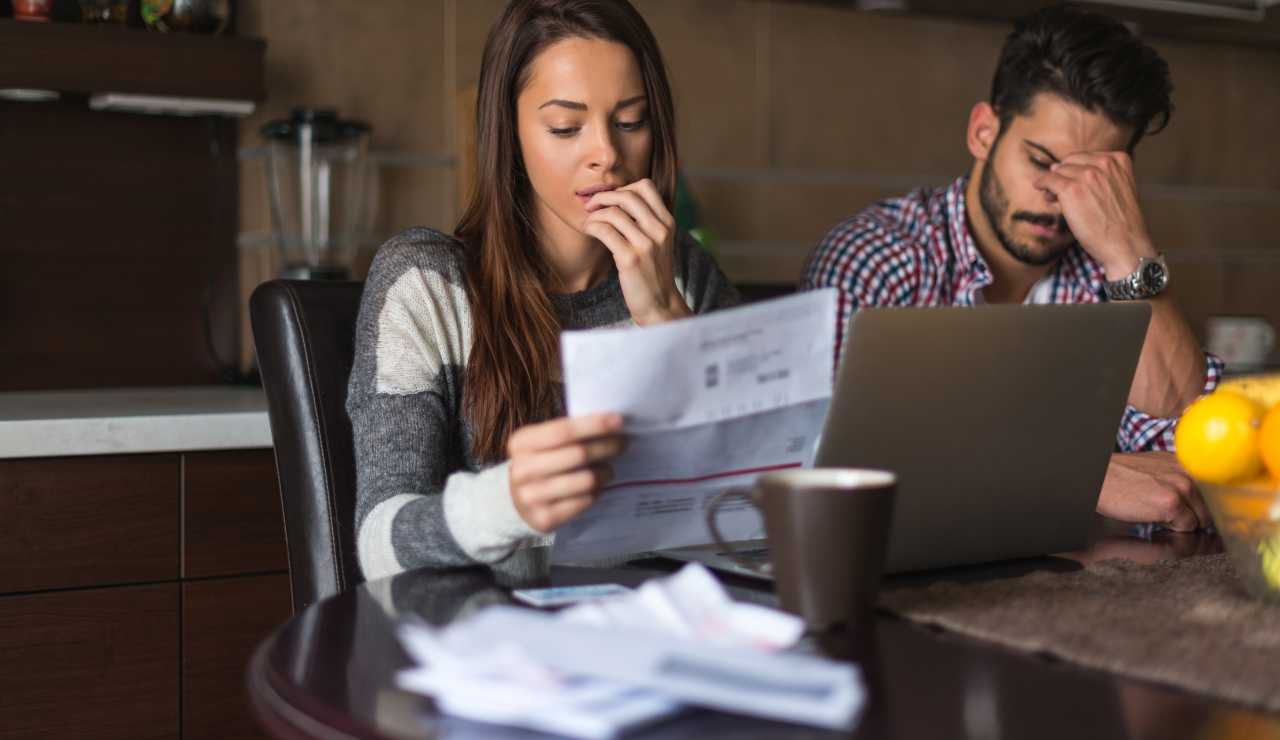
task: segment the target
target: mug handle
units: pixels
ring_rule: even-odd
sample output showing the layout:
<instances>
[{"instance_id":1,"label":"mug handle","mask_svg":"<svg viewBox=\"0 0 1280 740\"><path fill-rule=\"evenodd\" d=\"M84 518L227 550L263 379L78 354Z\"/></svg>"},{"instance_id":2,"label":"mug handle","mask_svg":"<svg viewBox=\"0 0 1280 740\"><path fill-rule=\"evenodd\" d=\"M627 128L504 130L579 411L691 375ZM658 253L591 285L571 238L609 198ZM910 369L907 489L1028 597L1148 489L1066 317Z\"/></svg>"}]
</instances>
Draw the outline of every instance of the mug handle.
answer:
<instances>
[{"instance_id":1,"label":"mug handle","mask_svg":"<svg viewBox=\"0 0 1280 740\"><path fill-rule=\"evenodd\" d=\"M732 498L743 498L759 511L761 511L759 502L756 497L754 488L737 487L724 489L713 496L707 503L705 507L707 526L717 546L723 550L724 554L740 566L748 570L767 576L771 571L771 564L756 565L744 559L733 544L725 540L718 528L717 519L717 514L721 505Z\"/></svg>"}]
</instances>

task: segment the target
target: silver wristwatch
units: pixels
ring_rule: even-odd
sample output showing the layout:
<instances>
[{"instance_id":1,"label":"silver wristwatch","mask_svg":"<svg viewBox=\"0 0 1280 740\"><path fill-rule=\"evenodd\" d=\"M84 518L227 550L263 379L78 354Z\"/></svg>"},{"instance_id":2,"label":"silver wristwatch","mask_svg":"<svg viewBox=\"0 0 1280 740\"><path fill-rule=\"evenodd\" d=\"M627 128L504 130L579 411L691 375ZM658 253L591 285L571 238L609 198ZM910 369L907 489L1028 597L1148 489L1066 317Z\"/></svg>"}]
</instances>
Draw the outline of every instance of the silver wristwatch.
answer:
<instances>
[{"instance_id":1,"label":"silver wristwatch","mask_svg":"<svg viewBox=\"0 0 1280 740\"><path fill-rule=\"evenodd\" d=\"M1148 299L1160 294L1167 287L1169 279L1167 266L1162 254L1153 258L1141 257L1137 267L1133 273L1118 280L1108 281L1103 285L1107 299L1120 301Z\"/></svg>"}]
</instances>

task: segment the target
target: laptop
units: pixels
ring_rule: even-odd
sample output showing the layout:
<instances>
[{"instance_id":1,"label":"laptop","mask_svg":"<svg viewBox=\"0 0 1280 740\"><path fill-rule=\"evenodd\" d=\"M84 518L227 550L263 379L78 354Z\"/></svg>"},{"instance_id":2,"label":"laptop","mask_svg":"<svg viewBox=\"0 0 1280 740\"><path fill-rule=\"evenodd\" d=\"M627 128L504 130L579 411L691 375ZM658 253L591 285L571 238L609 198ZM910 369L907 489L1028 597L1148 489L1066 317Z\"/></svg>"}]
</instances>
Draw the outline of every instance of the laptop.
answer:
<instances>
[{"instance_id":1,"label":"laptop","mask_svg":"<svg viewBox=\"0 0 1280 740\"><path fill-rule=\"evenodd\" d=\"M968 307L863 309L854 313L848 326L844 354L814 463L819 467L868 467L893 470L899 478L885 572L896 573L1036 556L1084 547L1149 322L1150 306L1136 302L1089 305L1007 305ZM758 578L712 545L663 551L659 555ZM749 557L767 563L767 543L763 540L739 544Z\"/></svg>"}]
</instances>

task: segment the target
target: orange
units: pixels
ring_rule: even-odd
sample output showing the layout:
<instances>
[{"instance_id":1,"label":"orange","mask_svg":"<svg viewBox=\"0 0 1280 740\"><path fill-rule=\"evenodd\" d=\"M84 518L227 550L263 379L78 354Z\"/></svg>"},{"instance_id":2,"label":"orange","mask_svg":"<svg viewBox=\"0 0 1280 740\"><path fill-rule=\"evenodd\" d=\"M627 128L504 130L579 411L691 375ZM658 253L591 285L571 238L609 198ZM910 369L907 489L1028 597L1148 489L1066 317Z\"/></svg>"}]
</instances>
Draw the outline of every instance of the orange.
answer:
<instances>
[{"instance_id":1,"label":"orange","mask_svg":"<svg viewBox=\"0 0 1280 740\"><path fill-rule=\"evenodd\" d=\"M1217 484L1228 484L1256 477L1262 472L1258 426L1264 411L1261 404L1241 394L1231 391L1219 390L1194 402L1183 414L1174 434L1177 458L1190 475L1205 482Z\"/></svg>"},{"instance_id":2,"label":"orange","mask_svg":"<svg viewBox=\"0 0 1280 740\"><path fill-rule=\"evenodd\" d=\"M1272 478L1280 478L1280 403L1276 403L1267 411L1262 420L1259 430L1259 441L1261 458Z\"/></svg>"},{"instance_id":3,"label":"orange","mask_svg":"<svg viewBox=\"0 0 1280 740\"><path fill-rule=\"evenodd\" d=\"M1275 500L1276 482L1269 478L1263 477L1245 482L1233 487L1223 487L1214 489L1213 494L1218 506L1230 519L1247 522L1268 521L1272 519L1271 512Z\"/></svg>"}]
</instances>

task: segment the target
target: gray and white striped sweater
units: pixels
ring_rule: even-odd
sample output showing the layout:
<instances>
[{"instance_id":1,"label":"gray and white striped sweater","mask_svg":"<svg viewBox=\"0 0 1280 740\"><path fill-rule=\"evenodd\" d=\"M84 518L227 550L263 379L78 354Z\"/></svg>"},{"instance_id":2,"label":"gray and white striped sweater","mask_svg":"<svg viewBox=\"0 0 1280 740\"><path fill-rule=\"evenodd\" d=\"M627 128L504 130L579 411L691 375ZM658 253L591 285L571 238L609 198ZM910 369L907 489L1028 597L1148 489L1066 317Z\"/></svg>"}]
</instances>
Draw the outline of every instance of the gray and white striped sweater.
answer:
<instances>
[{"instance_id":1,"label":"gray and white striped sweater","mask_svg":"<svg viewBox=\"0 0 1280 740\"><path fill-rule=\"evenodd\" d=\"M365 577L370 580L420 566L448 567L484 563L514 575L533 575L546 568L548 537L530 528L518 514L510 497L507 463L482 468L471 451L472 433L463 414L463 382L474 331L464 284L463 247L452 238L430 229L412 228L392 238L378 252L366 282L357 325L355 357L346 404L353 426L357 472L356 534L359 561ZM677 286L694 313L735 304L739 296L713 261L690 237L680 234L674 256ZM584 329L629 324L631 320L615 271L600 284L580 293L551 296L564 329Z\"/></svg>"}]
</instances>

